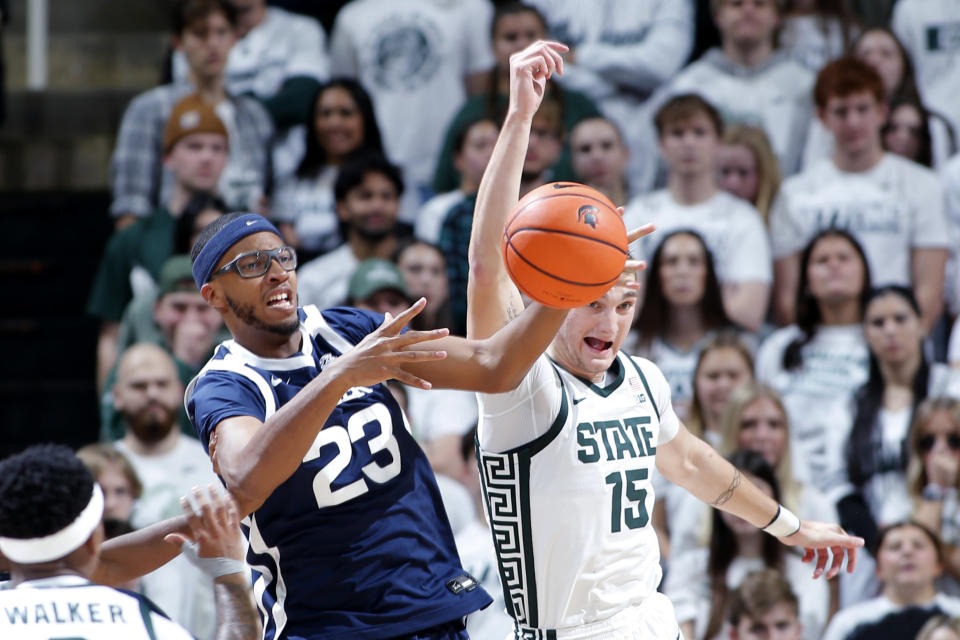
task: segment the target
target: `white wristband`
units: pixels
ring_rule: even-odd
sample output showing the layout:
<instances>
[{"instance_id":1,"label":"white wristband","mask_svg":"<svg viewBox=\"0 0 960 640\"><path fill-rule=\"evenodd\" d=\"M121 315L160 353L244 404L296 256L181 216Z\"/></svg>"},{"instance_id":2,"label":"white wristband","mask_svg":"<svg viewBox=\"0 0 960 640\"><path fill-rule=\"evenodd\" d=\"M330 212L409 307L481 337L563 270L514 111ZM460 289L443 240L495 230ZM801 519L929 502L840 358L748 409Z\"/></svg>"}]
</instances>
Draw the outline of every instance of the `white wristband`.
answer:
<instances>
[{"instance_id":1,"label":"white wristband","mask_svg":"<svg viewBox=\"0 0 960 640\"><path fill-rule=\"evenodd\" d=\"M197 544L192 542L185 542L181 547L181 552L191 563L209 576L214 579L227 575L246 572L247 566L245 562L233 558L223 557L199 557L197 554Z\"/></svg>"},{"instance_id":2,"label":"white wristband","mask_svg":"<svg viewBox=\"0 0 960 640\"><path fill-rule=\"evenodd\" d=\"M791 536L799 531L801 527L800 519L790 511L781 505L778 505L778 512L771 522L762 530L778 538Z\"/></svg>"}]
</instances>

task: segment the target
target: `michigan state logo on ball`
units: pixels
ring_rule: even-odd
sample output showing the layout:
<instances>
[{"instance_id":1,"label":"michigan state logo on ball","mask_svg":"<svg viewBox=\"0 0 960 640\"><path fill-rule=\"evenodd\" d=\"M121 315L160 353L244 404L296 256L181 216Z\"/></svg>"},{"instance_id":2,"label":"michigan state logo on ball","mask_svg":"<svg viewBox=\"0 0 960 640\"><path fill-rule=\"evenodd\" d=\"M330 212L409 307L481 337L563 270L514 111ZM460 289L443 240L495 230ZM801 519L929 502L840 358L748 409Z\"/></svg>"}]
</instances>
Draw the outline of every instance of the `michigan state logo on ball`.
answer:
<instances>
[{"instance_id":1,"label":"michigan state logo on ball","mask_svg":"<svg viewBox=\"0 0 960 640\"><path fill-rule=\"evenodd\" d=\"M592 205L582 205L578 210L577 214L578 218L578 221L591 226L591 228L596 229L598 218L598 208Z\"/></svg>"}]
</instances>

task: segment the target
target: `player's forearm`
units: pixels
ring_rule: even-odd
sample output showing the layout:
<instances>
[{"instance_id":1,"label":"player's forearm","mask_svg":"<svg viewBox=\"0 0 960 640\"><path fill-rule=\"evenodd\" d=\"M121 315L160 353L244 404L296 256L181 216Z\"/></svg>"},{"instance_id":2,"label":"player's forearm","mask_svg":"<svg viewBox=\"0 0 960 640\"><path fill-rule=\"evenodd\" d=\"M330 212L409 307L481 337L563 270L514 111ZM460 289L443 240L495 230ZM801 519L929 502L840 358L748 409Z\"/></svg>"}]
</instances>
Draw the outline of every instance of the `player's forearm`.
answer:
<instances>
[{"instance_id":1,"label":"player's forearm","mask_svg":"<svg viewBox=\"0 0 960 640\"><path fill-rule=\"evenodd\" d=\"M214 590L218 622L217 627L216 640L254 640L260 636L260 627L258 617L254 609L249 586L246 577L242 574L231 574L215 579Z\"/></svg>"},{"instance_id":2,"label":"player's forearm","mask_svg":"<svg viewBox=\"0 0 960 640\"><path fill-rule=\"evenodd\" d=\"M180 552L179 547L164 541L164 537L171 533L187 533L189 530L185 516L178 516L154 524L139 530L105 541L102 547L100 560L92 580L101 584L116 586L140 577L157 569L176 557Z\"/></svg>"},{"instance_id":3,"label":"player's forearm","mask_svg":"<svg viewBox=\"0 0 960 640\"><path fill-rule=\"evenodd\" d=\"M467 291L468 301L467 335L472 338L483 339L491 336L523 308L522 301L516 288L510 280L501 257L501 240L507 217L518 200L522 171L530 134L531 120L512 113L505 121L479 188L468 253L470 269Z\"/></svg>"}]
</instances>

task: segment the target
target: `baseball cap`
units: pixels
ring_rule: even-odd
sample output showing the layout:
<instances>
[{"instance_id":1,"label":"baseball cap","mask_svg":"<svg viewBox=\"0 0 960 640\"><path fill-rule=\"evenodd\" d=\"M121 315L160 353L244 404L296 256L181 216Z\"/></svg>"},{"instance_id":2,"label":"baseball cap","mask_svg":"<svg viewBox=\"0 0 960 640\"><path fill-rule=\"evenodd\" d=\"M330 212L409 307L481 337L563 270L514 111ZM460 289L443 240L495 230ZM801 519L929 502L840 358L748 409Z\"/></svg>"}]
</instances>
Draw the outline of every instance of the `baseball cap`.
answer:
<instances>
[{"instance_id":1,"label":"baseball cap","mask_svg":"<svg viewBox=\"0 0 960 640\"><path fill-rule=\"evenodd\" d=\"M196 133L213 133L220 134L229 139L228 131L212 105L203 101L199 94L195 93L183 98L175 104L167 121L164 132L163 149L166 154L183 137Z\"/></svg>"},{"instance_id":2,"label":"baseball cap","mask_svg":"<svg viewBox=\"0 0 960 640\"><path fill-rule=\"evenodd\" d=\"M398 268L391 262L383 259L372 258L363 261L357 266L350 280L348 287L348 300L353 301L363 300L382 290L396 290L409 300L409 295L402 275Z\"/></svg>"},{"instance_id":3,"label":"baseball cap","mask_svg":"<svg viewBox=\"0 0 960 640\"><path fill-rule=\"evenodd\" d=\"M159 280L159 297L176 292L189 292L196 293L198 289L194 281L190 256L186 255L174 255L166 260L161 269Z\"/></svg>"}]
</instances>

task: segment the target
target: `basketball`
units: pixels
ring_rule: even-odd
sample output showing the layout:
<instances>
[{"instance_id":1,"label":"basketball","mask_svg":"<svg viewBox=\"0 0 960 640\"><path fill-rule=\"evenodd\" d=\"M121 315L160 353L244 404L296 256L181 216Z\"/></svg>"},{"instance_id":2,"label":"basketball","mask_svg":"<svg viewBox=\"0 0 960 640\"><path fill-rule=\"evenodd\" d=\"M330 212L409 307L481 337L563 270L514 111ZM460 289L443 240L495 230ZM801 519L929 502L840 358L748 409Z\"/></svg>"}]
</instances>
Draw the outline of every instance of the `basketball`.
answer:
<instances>
[{"instance_id":1,"label":"basketball","mask_svg":"<svg viewBox=\"0 0 960 640\"><path fill-rule=\"evenodd\" d=\"M572 308L584 305L601 297L614 285L622 273L628 254L627 233L621 216L612 201L596 189L574 182L555 182L538 187L523 197L508 218L502 241L503 258L508 272L519 289L533 300L554 308Z\"/></svg>"}]
</instances>

